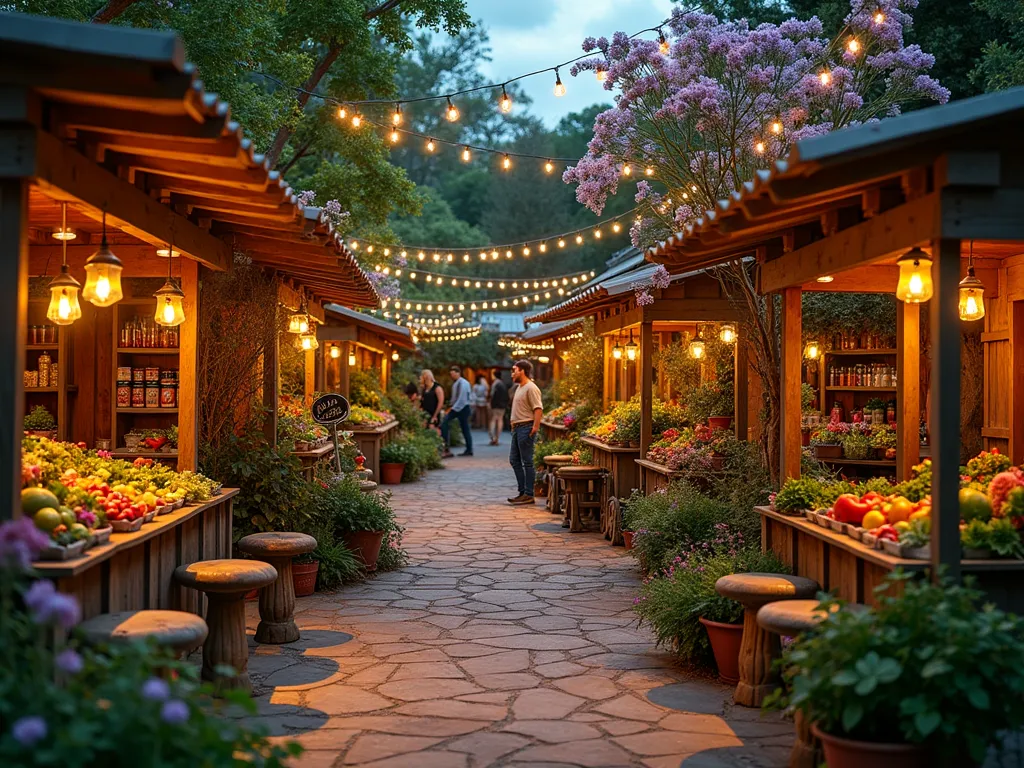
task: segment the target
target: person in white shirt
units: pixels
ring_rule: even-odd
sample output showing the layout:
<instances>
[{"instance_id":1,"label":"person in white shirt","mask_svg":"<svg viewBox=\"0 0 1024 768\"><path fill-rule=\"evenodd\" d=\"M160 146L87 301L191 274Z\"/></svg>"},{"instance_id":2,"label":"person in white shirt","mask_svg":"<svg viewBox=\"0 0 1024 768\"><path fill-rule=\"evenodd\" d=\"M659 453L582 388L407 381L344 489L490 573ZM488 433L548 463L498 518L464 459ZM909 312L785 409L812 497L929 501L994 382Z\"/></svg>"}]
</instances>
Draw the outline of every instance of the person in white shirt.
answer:
<instances>
[{"instance_id":1,"label":"person in white shirt","mask_svg":"<svg viewBox=\"0 0 1024 768\"><path fill-rule=\"evenodd\" d=\"M472 410L472 396L470 383L462 376L461 366L454 365L449 369L453 382L451 393L451 406L442 423L441 429L445 444L444 458L454 456L450 450L449 427L451 421L458 419L466 444L466 449L460 456L473 456L473 448L470 419Z\"/></svg>"},{"instance_id":2,"label":"person in white shirt","mask_svg":"<svg viewBox=\"0 0 1024 768\"><path fill-rule=\"evenodd\" d=\"M508 499L509 504L522 505L534 504L535 469L533 462L534 439L539 429L543 412L541 391L530 378L532 364L527 360L520 360L512 366L512 377L516 386L512 401L511 416L512 437L510 460L518 485L518 496Z\"/></svg>"}]
</instances>

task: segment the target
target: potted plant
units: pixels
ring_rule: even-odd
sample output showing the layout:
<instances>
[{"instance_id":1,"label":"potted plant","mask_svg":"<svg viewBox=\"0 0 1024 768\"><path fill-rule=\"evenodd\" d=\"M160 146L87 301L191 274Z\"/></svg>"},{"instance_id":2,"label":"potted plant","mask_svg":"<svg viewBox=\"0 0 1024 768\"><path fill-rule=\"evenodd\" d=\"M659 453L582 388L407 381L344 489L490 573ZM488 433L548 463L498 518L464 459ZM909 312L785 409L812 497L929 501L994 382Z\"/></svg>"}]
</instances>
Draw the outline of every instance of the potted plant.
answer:
<instances>
[{"instance_id":1,"label":"potted plant","mask_svg":"<svg viewBox=\"0 0 1024 768\"><path fill-rule=\"evenodd\" d=\"M294 591L297 598L311 595L315 592L319 563L316 553L312 552L298 556L293 560L292 569Z\"/></svg>"},{"instance_id":2,"label":"potted plant","mask_svg":"<svg viewBox=\"0 0 1024 768\"><path fill-rule=\"evenodd\" d=\"M410 446L399 440L394 440L380 447L380 463L381 481L385 484L397 484L401 483L406 464L413 462L416 458Z\"/></svg>"},{"instance_id":3,"label":"potted plant","mask_svg":"<svg viewBox=\"0 0 1024 768\"><path fill-rule=\"evenodd\" d=\"M824 601L825 619L786 647L782 657L784 686L765 705L800 712L822 743L829 768L914 768L982 765L990 748L1024 725L1024 709L1019 704L1024 691L1024 666L1020 662L1020 649L1024 639L1024 619L983 604L982 592L949 583L935 584L898 573L887 577L891 585L903 583L903 595L880 594L877 607L867 611L836 610L837 601Z\"/></svg>"},{"instance_id":4,"label":"potted plant","mask_svg":"<svg viewBox=\"0 0 1024 768\"><path fill-rule=\"evenodd\" d=\"M842 422L834 422L830 422L811 433L810 444L817 459L836 458L841 458L843 454L842 439L849 431L849 426Z\"/></svg>"},{"instance_id":5,"label":"potted plant","mask_svg":"<svg viewBox=\"0 0 1024 768\"><path fill-rule=\"evenodd\" d=\"M868 400L864 407L865 415L871 412L871 424L876 425L885 423L886 419L886 406L885 401L880 398L875 397Z\"/></svg>"},{"instance_id":6,"label":"potted plant","mask_svg":"<svg viewBox=\"0 0 1024 768\"><path fill-rule=\"evenodd\" d=\"M30 413L24 416L23 423L24 430L34 435L45 437L52 439L56 439L56 421L50 412L43 405L38 405L33 407Z\"/></svg>"},{"instance_id":7,"label":"potted plant","mask_svg":"<svg viewBox=\"0 0 1024 768\"><path fill-rule=\"evenodd\" d=\"M852 430L849 434L845 435L842 440L842 446L843 452L846 458L859 461L867 459L868 455L872 448L872 441L870 436L859 430Z\"/></svg>"},{"instance_id":8,"label":"potted plant","mask_svg":"<svg viewBox=\"0 0 1024 768\"><path fill-rule=\"evenodd\" d=\"M875 455L875 459L885 459L890 449L895 450L897 446L897 437L895 429L889 425L884 423L876 423L872 425L871 438L871 447Z\"/></svg>"}]
</instances>

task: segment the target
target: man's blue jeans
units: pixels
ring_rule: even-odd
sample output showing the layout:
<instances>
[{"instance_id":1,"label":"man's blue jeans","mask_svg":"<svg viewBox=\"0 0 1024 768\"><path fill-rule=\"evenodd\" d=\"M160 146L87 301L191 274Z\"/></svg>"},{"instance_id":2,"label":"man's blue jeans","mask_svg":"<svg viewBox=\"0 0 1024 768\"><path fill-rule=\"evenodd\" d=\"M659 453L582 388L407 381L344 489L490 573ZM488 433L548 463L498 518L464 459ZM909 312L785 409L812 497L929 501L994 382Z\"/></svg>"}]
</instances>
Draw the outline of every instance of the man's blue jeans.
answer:
<instances>
[{"instance_id":1,"label":"man's blue jeans","mask_svg":"<svg viewBox=\"0 0 1024 768\"><path fill-rule=\"evenodd\" d=\"M510 461L517 479L519 495L534 497L535 469L533 462L534 441L535 436L531 434L532 423L519 424L513 428L510 453Z\"/></svg>"},{"instance_id":2,"label":"man's blue jeans","mask_svg":"<svg viewBox=\"0 0 1024 768\"><path fill-rule=\"evenodd\" d=\"M445 417L441 425L441 430L446 448L450 447L449 438L449 424L452 420L458 419L466 445L466 453L473 453L473 445L470 424L470 418L472 410L471 405L467 405L459 411L450 410Z\"/></svg>"}]
</instances>

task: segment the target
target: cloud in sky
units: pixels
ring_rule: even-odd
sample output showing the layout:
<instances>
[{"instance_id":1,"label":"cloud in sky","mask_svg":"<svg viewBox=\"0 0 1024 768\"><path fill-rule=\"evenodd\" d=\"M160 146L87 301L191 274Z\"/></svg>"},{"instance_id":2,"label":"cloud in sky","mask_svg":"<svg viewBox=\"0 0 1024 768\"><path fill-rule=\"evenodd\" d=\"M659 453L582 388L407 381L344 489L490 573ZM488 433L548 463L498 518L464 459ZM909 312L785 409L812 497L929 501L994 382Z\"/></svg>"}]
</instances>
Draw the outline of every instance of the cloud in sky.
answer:
<instances>
[{"instance_id":1,"label":"cloud in sky","mask_svg":"<svg viewBox=\"0 0 1024 768\"><path fill-rule=\"evenodd\" d=\"M532 71L549 67L583 54L582 42L585 37L611 36L616 30L631 33L656 25L668 17L674 4L671 0L468 0L467 7L474 20L483 23L490 35L493 61L480 63L481 70L490 81L497 82ZM596 103L611 103L612 95L588 72L573 79L567 68L560 73L568 93L559 99L553 95L554 75L549 73L521 80L519 84L533 100L531 110L552 127L564 115Z\"/></svg>"}]
</instances>

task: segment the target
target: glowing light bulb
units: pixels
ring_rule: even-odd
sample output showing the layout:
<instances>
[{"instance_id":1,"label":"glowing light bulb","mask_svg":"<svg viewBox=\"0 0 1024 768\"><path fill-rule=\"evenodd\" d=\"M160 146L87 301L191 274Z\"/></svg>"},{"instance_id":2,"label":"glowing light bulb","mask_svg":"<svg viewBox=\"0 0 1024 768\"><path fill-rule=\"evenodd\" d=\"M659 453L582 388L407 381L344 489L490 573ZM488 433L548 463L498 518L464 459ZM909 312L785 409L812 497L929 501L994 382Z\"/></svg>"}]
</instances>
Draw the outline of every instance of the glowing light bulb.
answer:
<instances>
[{"instance_id":1,"label":"glowing light bulb","mask_svg":"<svg viewBox=\"0 0 1024 768\"><path fill-rule=\"evenodd\" d=\"M897 264L900 270L896 293L897 298L906 303L921 303L929 300L933 293L933 285L931 275L931 258L919 248L914 248L898 259Z\"/></svg>"},{"instance_id":2,"label":"glowing light bulb","mask_svg":"<svg viewBox=\"0 0 1024 768\"><path fill-rule=\"evenodd\" d=\"M552 173L554 169L554 164L549 160L545 162L544 168L546 173Z\"/></svg>"},{"instance_id":3,"label":"glowing light bulb","mask_svg":"<svg viewBox=\"0 0 1024 768\"><path fill-rule=\"evenodd\" d=\"M817 360L820 356L820 343L816 340L810 340L806 345L804 351L804 357L809 360Z\"/></svg>"},{"instance_id":4,"label":"glowing light bulb","mask_svg":"<svg viewBox=\"0 0 1024 768\"><path fill-rule=\"evenodd\" d=\"M560 76L557 67L555 71L556 75L556 82L554 86L553 92L556 97L563 97L566 93L566 89L560 78Z\"/></svg>"},{"instance_id":5,"label":"glowing light bulb","mask_svg":"<svg viewBox=\"0 0 1024 768\"><path fill-rule=\"evenodd\" d=\"M603 67L598 67L595 72L596 79L600 83L604 83L607 78L607 72Z\"/></svg>"},{"instance_id":6,"label":"glowing light bulb","mask_svg":"<svg viewBox=\"0 0 1024 768\"><path fill-rule=\"evenodd\" d=\"M855 55L861 50L861 46L859 42L856 38L852 38L848 41L847 48L848 52Z\"/></svg>"},{"instance_id":7,"label":"glowing light bulb","mask_svg":"<svg viewBox=\"0 0 1024 768\"><path fill-rule=\"evenodd\" d=\"M357 112L353 115L351 123L353 128L359 128L362 123L362 118L361 114Z\"/></svg>"},{"instance_id":8,"label":"glowing light bulb","mask_svg":"<svg viewBox=\"0 0 1024 768\"><path fill-rule=\"evenodd\" d=\"M502 166L504 170L508 170L512 167L512 163L510 158L508 154L505 154L502 161Z\"/></svg>"},{"instance_id":9,"label":"glowing light bulb","mask_svg":"<svg viewBox=\"0 0 1024 768\"><path fill-rule=\"evenodd\" d=\"M506 249L505 255L507 259L511 259L513 257L513 253L512 250L508 249L507 251Z\"/></svg>"},{"instance_id":10,"label":"glowing light bulb","mask_svg":"<svg viewBox=\"0 0 1024 768\"><path fill-rule=\"evenodd\" d=\"M834 277L830 275L823 275L815 279L818 283L830 283L834 281Z\"/></svg>"},{"instance_id":11,"label":"glowing light bulb","mask_svg":"<svg viewBox=\"0 0 1024 768\"><path fill-rule=\"evenodd\" d=\"M821 85L826 87L830 85L832 81L832 74L828 71L822 71L819 75L819 81Z\"/></svg>"},{"instance_id":12,"label":"glowing light bulb","mask_svg":"<svg viewBox=\"0 0 1024 768\"><path fill-rule=\"evenodd\" d=\"M621 172L623 176L630 176L632 172L632 169L629 163L623 164Z\"/></svg>"},{"instance_id":13,"label":"glowing light bulb","mask_svg":"<svg viewBox=\"0 0 1024 768\"><path fill-rule=\"evenodd\" d=\"M392 116L392 122L394 126L399 126L402 122L402 116L400 104L396 104L395 109Z\"/></svg>"},{"instance_id":14,"label":"glowing light bulb","mask_svg":"<svg viewBox=\"0 0 1024 768\"><path fill-rule=\"evenodd\" d=\"M503 84L501 97L499 101L499 107L502 112L508 114L512 109L512 101L506 90L505 86Z\"/></svg>"},{"instance_id":15,"label":"glowing light bulb","mask_svg":"<svg viewBox=\"0 0 1024 768\"><path fill-rule=\"evenodd\" d=\"M450 122L456 122L459 118L460 115L459 111L452 102L450 97L447 98L446 119Z\"/></svg>"},{"instance_id":16,"label":"glowing light bulb","mask_svg":"<svg viewBox=\"0 0 1024 768\"><path fill-rule=\"evenodd\" d=\"M649 166L645 168L645 175L649 177L654 175L655 171L656 170L652 167Z\"/></svg>"},{"instance_id":17,"label":"glowing light bulb","mask_svg":"<svg viewBox=\"0 0 1024 768\"><path fill-rule=\"evenodd\" d=\"M782 133L783 127L782 123L779 121L774 121L771 125L771 130L773 134L778 135Z\"/></svg>"},{"instance_id":18,"label":"glowing light bulb","mask_svg":"<svg viewBox=\"0 0 1024 768\"><path fill-rule=\"evenodd\" d=\"M670 45L668 41L663 32L659 30L659 49L662 54L668 54L670 50Z\"/></svg>"},{"instance_id":19,"label":"glowing light bulb","mask_svg":"<svg viewBox=\"0 0 1024 768\"><path fill-rule=\"evenodd\" d=\"M540 252L544 253L547 249L547 244L542 242L539 246L539 248Z\"/></svg>"},{"instance_id":20,"label":"glowing light bulb","mask_svg":"<svg viewBox=\"0 0 1024 768\"><path fill-rule=\"evenodd\" d=\"M557 243L558 248L564 248L565 246L565 240L560 238Z\"/></svg>"},{"instance_id":21,"label":"glowing light bulb","mask_svg":"<svg viewBox=\"0 0 1024 768\"><path fill-rule=\"evenodd\" d=\"M612 224L612 229L614 233L619 233L621 230L621 225L617 221Z\"/></svg>"},{"instance_id":22,"label":"glowing light bulb","mask_svg":"<svg viewBox=\"0 0 1024 768\"><path fill-rule=\"evenodd\" d=\"M873 20L876 25L880 25L885 22L886 18L885 14L881 11L877 11L873 16Z\"/></svg>"},{"instance_id":23,"label":"glowing light bulb","mask_svg":"<svg viewBox=\"0 0 1024 768\"><path fill-rule=\"evenodd\" d=\"M347 109L343 106L339 106L337 114L339 119L343 120L347 118Z\"/></svg>"},{"instance_id":24,"label":"glowing light bulb","mask_svg":"<svg viewBox=\"0 0 1024 768\"><path fill-rule=\"evenodd\" d=\"M763 154L765 150L765 145L763 141L759 141L754 144L754 149L755 153L759 154Z\"/></svg>"},{"instance_id":25,"label":"glowing light bulb","mask_svg":"<svg viewBox=\"0 0 1024 768\"><path fill-rule=\"evenodd\" d=\"M581 234L577 234L575 238L575 240L577 244L581 244L584 242L584 238Z\"/></svg>"},{"instance_id":26,"label":"glowing light bulb","mask_svg":"<svg viewBox=\"0 0 1024 768\"><path fill-rule=\"evenodd\" d=\"M599 229L595 229L594 234L595 239L600 239L602 236L602 231Z\"/></svg>"},{"instance_id":27,"label":"glowing light bulb","mask_svg":"<svg viewBox=\"0 0 1024 768\"><path fill-rule=\"evenodd\" d=\"M531 252L530 248L528 246L524 246L523 250L522 251L524 256L529 256Z\"/></svg>"},{"instance_id":28,"label":"glowing light bulb","mask_svg":"<svg viewBox=\"0 0 1024 768\"><path fill-rule=\"evenodd\" d=\"M463 162L469 162L471 159L471 155L469 147L465 146L462 153L461 157Z\"/></svg>"},{"instance_id":29,"label":"glowing light bulb","mask_svg":"<svg viewBox=\"0 0 1024 768\"><path fill-rule=\"evenodd\" d=\"M432 153L435 151L436 147L435 141L431 138L427 141L426 147L427 151Z\"/></svg>"},{"instance_id":30,"label":"glowing light bulb","mask_svg":"<svg viewBox=\"0 0 1024 768\"><path fill-rule=\"evenodd\" d=\"M400 137L399 133L397 129L393 129L390 133L390 139L393 144L398 143Z\"/></svg>"}]
</instances>

